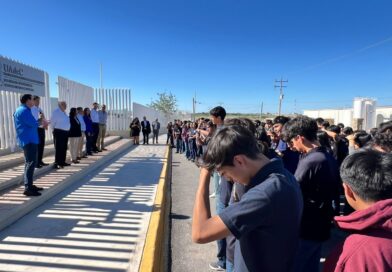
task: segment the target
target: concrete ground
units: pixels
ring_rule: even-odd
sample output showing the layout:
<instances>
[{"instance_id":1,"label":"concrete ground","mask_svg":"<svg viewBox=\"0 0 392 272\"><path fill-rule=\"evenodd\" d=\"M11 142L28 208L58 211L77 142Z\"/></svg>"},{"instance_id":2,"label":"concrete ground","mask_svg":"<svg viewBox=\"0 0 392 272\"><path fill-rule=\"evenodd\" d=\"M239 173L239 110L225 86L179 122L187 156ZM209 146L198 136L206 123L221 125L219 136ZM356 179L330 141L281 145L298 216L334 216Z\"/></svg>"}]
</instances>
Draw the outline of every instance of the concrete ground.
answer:
<instances>
[{"instance_id":1,"label":"concrete ground","mask_svg":"<svg viewBox=\"0 0 392 272\"><path fill-rule=\"evenodd\" d=\"M173 150L172 179L172 201L171 220L172 224L171 235L171 271L175 272L210 271L208 266L210 262L216 261L217 247L216 242L201 245L193 243L191 239L191 230L193 206L198 183L199 171L195 164L187 160L183 154L177 154ZM211 198L211 208L215 208L215 203L214 198Z\"/></svg>"},{"instance_id":2,"label":"concrete ground","mask_svg":"<svg viewBox=\"0 0 392 272\"><path fill-rule=\"evenodd\" d=\"M166 145L141 145L131 147L113 159L104 164L101 168L75 182L65 190L2 231L0 233L0 271L127 271L137 271L140 260L153 203L166 149Z\"/></svg>"}]
</instances>

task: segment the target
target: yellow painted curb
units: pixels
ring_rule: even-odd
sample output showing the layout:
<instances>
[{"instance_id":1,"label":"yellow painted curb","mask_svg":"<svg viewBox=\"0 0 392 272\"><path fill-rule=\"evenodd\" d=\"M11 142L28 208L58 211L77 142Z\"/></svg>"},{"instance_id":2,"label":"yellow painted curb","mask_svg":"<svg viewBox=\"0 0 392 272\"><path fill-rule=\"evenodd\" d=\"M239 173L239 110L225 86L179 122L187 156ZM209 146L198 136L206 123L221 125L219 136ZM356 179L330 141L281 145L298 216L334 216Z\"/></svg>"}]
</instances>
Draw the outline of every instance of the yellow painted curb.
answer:
<instances>
[{"instance_id":1,"label":"yellow painted curb","mask_svg":"<svg viewBox=\"0 0 392 272\"><path fill-rule=\"evenodd\" d=\"M160 176L153 208L146 237L144 248L142 253L141 262L139 268L139 272L156 272L165 271L165 254L168 254L165 251L165 232L166 228L165 224L168 213L167 196L166 198L168 185L170 179L170 175L168 175L171 164L171 148L167 147L166 153L162 170Z\"/></svg>"}]
</instances>

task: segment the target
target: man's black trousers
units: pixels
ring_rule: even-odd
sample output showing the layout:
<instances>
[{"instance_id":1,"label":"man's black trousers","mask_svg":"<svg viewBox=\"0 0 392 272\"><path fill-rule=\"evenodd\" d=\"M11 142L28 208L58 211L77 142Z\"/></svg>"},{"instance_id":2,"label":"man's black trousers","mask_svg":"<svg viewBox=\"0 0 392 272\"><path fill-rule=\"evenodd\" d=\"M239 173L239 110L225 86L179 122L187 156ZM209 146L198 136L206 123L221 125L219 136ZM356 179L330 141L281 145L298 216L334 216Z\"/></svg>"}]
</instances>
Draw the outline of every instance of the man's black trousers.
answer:
<instances>
[{"instance_id":1,"label":"man's black trousers","mask_svg":"<svg viewBox=\"0 0 392 272\"><path fill-rule=\"evenodd\" d=\"M98 151L97 142L97 141L99 134L99 123L92 123L93 136L92 137L92 144L91 146L93 151Z\"/></svg>"},{"instance_id":2,"label":"man's black trousers","mask_svg":"<svg viewBox=\"0 0 392 272\"><path fill-rule=\"evenodd\" d=\"M67 151L68 139L69 132L64 130L56 129L54 129L53 132L54 139L55 153L55 164L62 166L65 164Z\"/></svg>"},{"instance_id":3,"label":"man's black trousers","mask_svg":"<svg viewBox=\"0 0 392 272\"><path fill-rule=\"evenodd\" d=\"M45 142L45 129L43 128L38 128L39 143L38 146L37 165L41 164L43 161L43 157Z\"/></svg>"}]
</instances>

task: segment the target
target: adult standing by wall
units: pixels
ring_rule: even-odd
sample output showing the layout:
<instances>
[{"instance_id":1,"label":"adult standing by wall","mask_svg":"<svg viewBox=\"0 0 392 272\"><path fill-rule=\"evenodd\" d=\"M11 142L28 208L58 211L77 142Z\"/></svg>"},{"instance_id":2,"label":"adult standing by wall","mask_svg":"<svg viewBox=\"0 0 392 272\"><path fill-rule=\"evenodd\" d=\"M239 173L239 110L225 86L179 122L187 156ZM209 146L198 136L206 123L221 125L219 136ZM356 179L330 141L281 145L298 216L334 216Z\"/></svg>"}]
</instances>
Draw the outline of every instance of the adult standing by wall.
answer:
<instances>
[{"instance_id":1,"label":"adult standing by wall","mask_svg":"<svg viewBox=\"0 0 392 272\"><path fill-rule=\"evenodd\" d=\"M84 154L83 153L83 149L84 141L86 134L86 125L84 119L84 112L82 107L78 107L77 110L77 117L80 123L81 129L81 136L78 145L77 160L81 160L81 158L86 158L88 157Z\"/></svg>"},{"instance_id":2,"label":"adult standing by wall","mask_svg":"<svg viewBox=\"0 0 392 272\"><path fill-rule=\"evenodd\" d=\"M78 150L80 138L81 138L81 127L80 122L77 117L77 112L76 108L72 108L70 109L69 118L70 122L69 141L69 146L71 157L71 161L74 163L80 163L77 159Z\"/></svg>"},{"instance_id":3,"label":"adult standing by wall","mask_svg":"<svg viewBox=\"0 0 392 272\"><path fill-rule=\"evenodd\" d=\"M133 144L135 145L139 145L139 138L141 127L140 122L138 118L139 117L135 117L131 123L130 126L131 131L131 135L130 135L133 139Z\"/></svg>"},{"instance_id":4,"label":"adult standing by wall","mask_svg":"<svg viewBox=\"0 0 392 272\"><path fill-rule=\"evenodd\" d=\"M47 129L48 123L45 118L45 116L42 110L39 106L40 102L40 97L38 96L33 96L34 105L31 109L31 112L36 120L37 120L39 124L38 131L39 142L38 146L36 168L42 168L40 167L49 165L48 163L44 163L43 160L43 156L45 144L45 130Z\"/></svg>"},{"instance_id":5,"label":"adult standing by wall","mask_svg":"<svg viewBox=\"0 0 392 272\"><path fill-rule=\"evenodd\" d=\"M158 139L160 127L160 123L157 118L152 124L153 132L153 145L155 141L156 144L158 144Z\"/></svg>"},{"instance_id":6,"label":"adult standing by wall","mask_svg":"<svg viewBox=\"0 0 392 272\"><path fill-rule=\"evenodd\" d=\"M93 136L92 141L92 149L95 153L99 152L97 145L97 141L99 134L99 118L98 107L98 103L96 102L93 103L93 108L92 108L90 113L92 121Z\"/></svg>"},{"instance_id":7,"label":"adult standing by wall","mask_svg":"<svg viewBox=\"0 0 392 272\"><path fill-rule=\"evenodd\" d=\"M146 116L144 116L142 121L141 124L143 136L143 144L149 144L149 135L151 132L151 127L150 123L146 118Z\"/></svg>"},{"instance_id":8,"label":"adult standing by wall","mask_svg":"<svg viewBox=\"0 0 392 272\"><path fill-rule=\"evenodd\" d=\"M56 169L63 168L64 166L68 166L71 164L66 163L66 155L68 142L68 138L70 127L70 121L68 116L65 112L67 105L65 101L60 101L58 104L58 108L53 111L51 119L51 125L53 129L53 133L55 150L55 161L54 168Z\"/></svg>"},{"instance_id":9,"label":"adult standing by wall","mask_svg":"<svg viewBox=\"0 0 392 272\"><path fill-rule=\"evenodd\" d=\"M17 139L19 146L23 149L24 153L25 160L24 179L24 183L25 189L23 194L27 196L37 196L41 195L38 191L43 189L33 185L33 177L34 171L37 161L37 147L39 142L38 131L38 122L33 116L31 112L31 108L34 104L31 94L23 94L20 99L21 105L17 109L14 114L14 122L16 131Z\"/></svg>"},{"instance_id":10,"label":"adult standing by wall","mask_svg":"<svg viewBox=\"0 0 392 272\"><path fill-rule=\"evenodd\" d=\"M104 140L106 132L107 114L106 109L106 105L103 104L101 110L98 111L99 119L99 135L97 139L97 145L98 151L106 150L108 150L104 148Z\"/></svg>"},{"instance_id":11,"label":"adult standing by wall","mask_svg":"<svg viewBox=\"0 0 392 272\"><path fill-rule=\"evenodd\" d=\"M86 125L86 154L88 155L92 155L92 149L93 133L92 122L89 108L85 108L84 110L84 114L83 119Z\"/></svg>"}]
</instances>

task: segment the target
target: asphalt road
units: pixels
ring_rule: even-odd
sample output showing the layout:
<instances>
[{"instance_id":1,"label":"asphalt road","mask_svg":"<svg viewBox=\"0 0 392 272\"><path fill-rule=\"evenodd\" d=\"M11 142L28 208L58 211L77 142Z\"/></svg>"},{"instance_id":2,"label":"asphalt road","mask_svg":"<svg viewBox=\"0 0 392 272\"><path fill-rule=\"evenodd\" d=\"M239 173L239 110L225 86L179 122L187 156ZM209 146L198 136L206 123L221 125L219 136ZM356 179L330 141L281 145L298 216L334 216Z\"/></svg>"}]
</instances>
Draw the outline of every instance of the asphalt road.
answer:
<instances>
[{"instance_id":1,"label":"asphalt road","mask_svg":"<svg viewBox=\"0 0 392 272\"><path fill-rule=\"evenodd\" d=\"M195 164L187 160L183 154L177 154L173 150L172 187L172 203L171 220L172 224L171 233L171 271L175 272L210 271L208 266L210 262L216 261L216 257L217 249L216 242L201 245L193 243L191 239L191 230L193 206L198 183L199 171ZM211 200L211 207L216 206L213 197Z\"/></svg>"}]
</instances>

